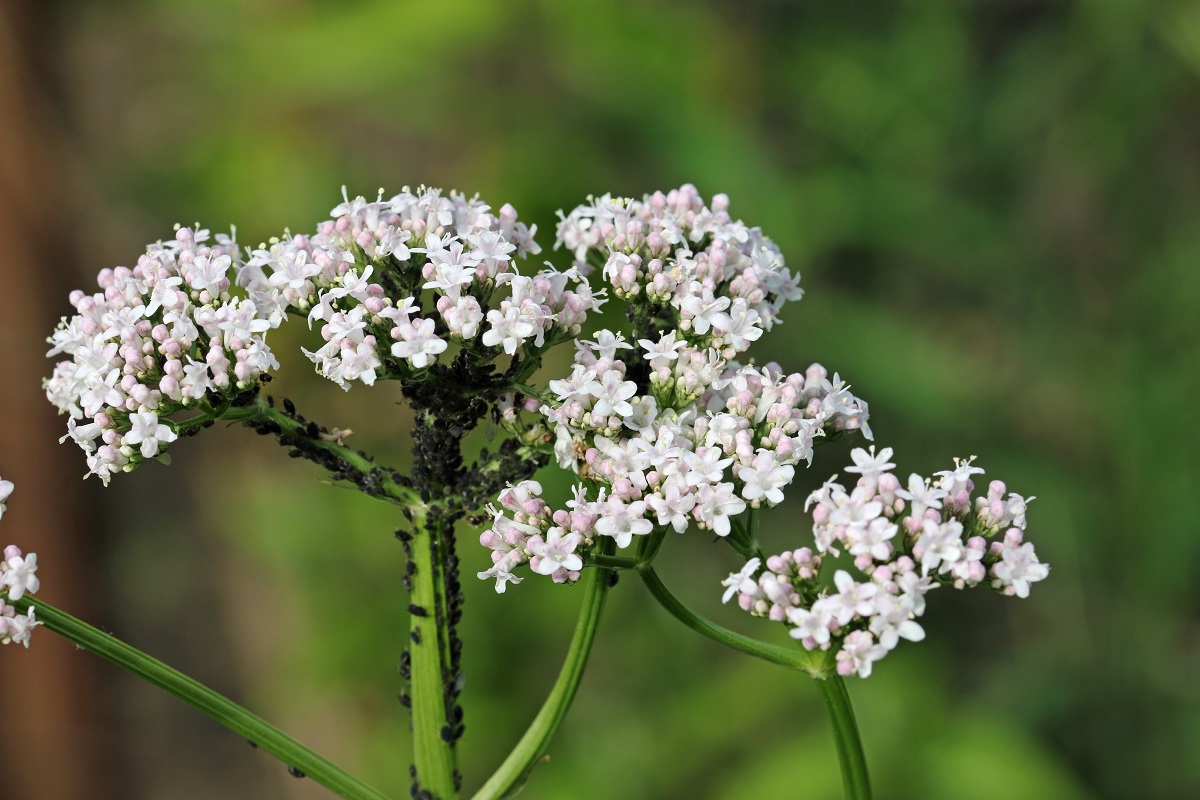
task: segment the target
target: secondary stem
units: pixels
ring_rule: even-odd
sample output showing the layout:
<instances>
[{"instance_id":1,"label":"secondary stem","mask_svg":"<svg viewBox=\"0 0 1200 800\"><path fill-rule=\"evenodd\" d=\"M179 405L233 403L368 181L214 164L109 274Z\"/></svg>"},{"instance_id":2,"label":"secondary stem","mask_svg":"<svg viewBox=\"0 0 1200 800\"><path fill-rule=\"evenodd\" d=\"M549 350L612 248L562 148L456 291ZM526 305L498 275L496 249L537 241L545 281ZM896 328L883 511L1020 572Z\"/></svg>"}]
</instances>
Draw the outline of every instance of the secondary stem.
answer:
<instances>
[{"instance_id":1,"label":"secondary stem","mask_svg":"<svg viewBox=\"0 0 1200 800\"><path fill-rule=\"evenodd\" d=\"M598 625L610 585L611 571L601 568L588 568L584 578L584 598L576 628L562 669L546 701L526 732L503 763L476 794L472 800L496 800L507 797L524 783L529 773L543 757L550 741L565 716L578 688L598 629Z\"/></svg>"},{"instance_id":2,"label":"secondary stem","mask_svg":"<svg viewBox=\"0 0 1200 800\"><path fill-rule=\"evenodd\" d=\"M652 594L665 609L690 628L719 643L761 659L793 669L801 670L818 677L827 673L827 659L825 653L812 653L802 650L782 647L745 636L711 622L694 612L675 597L667 588L649 563L643 563L637 570Z\"/></svg>"},{"instance_id":3,"label":"secondary stem","mask_svg":"<svg viewBox=\"0 0 1200 800\"><path fill-rule=\"evenodd\" d=\"M43 602L27 596L14 604L19 610L35 607L37 619L48 629L171 694L339 796L348 800L386 800L386 796L355 778L252 713L189 677L129 645Z\"/></svg>"},{"instance_id":4,"label":"secondary stem","mask_svg":"<svg viewBox=\"0 0 1200 800\"><path fill-rule=\"evenodd\" d=\"M866 762L847 688L840 676L835 673L817 681L832 727L842 773L846 800L869 800L871 793Z\"/></svg>"},{"instance_id":5,"label":"secondary stem","mask_svg":"<svg viewBox=\"0 0 1200 800\"><path fill-rule=\"evenodd\" d=\"M245 405L232 406L221 412L219 419L246 424L260 431L277 435L281 443L292 447L306 457L327 467L336 479L351 481L367 494L382 498L399 505L413 507L421 506L421 499L414 489L399 482L394 471L378 464L370 457L339 442L333 435L323 431L318 426L272 406L260 397L256 397ZM204 418L197 417L187 422Z\"/></svg>"},{"instance_id":6,"label":"secondary stem","mask_svg":"<svg viewBox=\"0 0 1200 800\"><path fill-rule=\"evenodd\" d=\"M761 659L790 668L806 671L815 678L832 724L847 800L870 800L870 790L867 767L847 689L841 677L829 667L829 654L784 648L744 636L715 624L695 613L670 593L649 563L644 561L638 568L639 573L655 598L675 617L694 630L720 643Z\"/></svg>"},{"instance_id":7,"label":"secondary stem","mask_svg":"<svg viewBox=\"0 0 1200 800\"><path fill-rule=\"evenodd\" d=\"M411 657L410 661L414 759L416 771L414 791L423 790L439 800L451 800L457 797L456 760L454 745L455 731L447 716L447 702L449 665L444 663L444 651L440 641L444 633L441 629L445 623L441 616L444 577L440 569L439 548L426 515L416 515L411 546L412 565L410 619Z\"/></svg>"}]
</instances>

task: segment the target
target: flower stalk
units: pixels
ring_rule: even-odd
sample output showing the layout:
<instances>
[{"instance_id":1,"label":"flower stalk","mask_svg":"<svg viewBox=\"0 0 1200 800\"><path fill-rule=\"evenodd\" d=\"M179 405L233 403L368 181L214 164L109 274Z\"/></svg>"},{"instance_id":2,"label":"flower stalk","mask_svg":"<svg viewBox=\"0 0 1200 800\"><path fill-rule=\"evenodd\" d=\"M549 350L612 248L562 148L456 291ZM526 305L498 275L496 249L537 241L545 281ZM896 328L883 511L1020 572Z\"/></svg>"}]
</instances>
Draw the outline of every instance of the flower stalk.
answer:
<instances>
[{"instance_id":1,"label":"flower stalk","mask_svg":"<svg viewBox=\"0 0 1200 800\"><path fill-rule=\"evenodd\" d=\"M693 630L725 646L778 665L808 673L814 677L822 677L830 673L827 655L823 653L812 653L764 642L738 633L711 622L690 609L670 592L649 562L645 562L637 568L639 575L656 600L677 619Z\"/></svg>"},{"instance_id":2,"label":"flower stalk","mask_svg":"<svg viewBox=\"0 0 1200 800\"><path fill-rule=\"evenodd\" d=\"M846 684L838 674L834 673L816 681L832 726L834 738L843 777L845 796L848 800L870 800L871 792L866 761Z\"/></svg>"},{"instance_id":3,"label":"flower stalk","mask_svg":"<svg viewBox=\"0 0 1200 800\"><path fill-rule=\"evenodd\" d=\"M346 800L386 800L386 796L354 777L252 713L191 678L127 644L29 595L12 604L22 611L32 608L41 624L80 647L128 671L189 705L285 763L296 774L313 780Z\"/></svg>"},{"instance_id":4,"label":"flower stalk","mask_svg":"<svg viewBox=\"0 0 1200 800\"><path fill-rule=\"evenodd\" d=\"M524 784L533 768L543 759L550 741L565 717L580 684L598 629L599 622L612 582L612 573L609 569L595 568L588 570L584 579L584 599L571 643L562 668L551 691L533 722L502 764L474 796L474 800L499 800L510 796Z\"/></svg>"}]
</instances>

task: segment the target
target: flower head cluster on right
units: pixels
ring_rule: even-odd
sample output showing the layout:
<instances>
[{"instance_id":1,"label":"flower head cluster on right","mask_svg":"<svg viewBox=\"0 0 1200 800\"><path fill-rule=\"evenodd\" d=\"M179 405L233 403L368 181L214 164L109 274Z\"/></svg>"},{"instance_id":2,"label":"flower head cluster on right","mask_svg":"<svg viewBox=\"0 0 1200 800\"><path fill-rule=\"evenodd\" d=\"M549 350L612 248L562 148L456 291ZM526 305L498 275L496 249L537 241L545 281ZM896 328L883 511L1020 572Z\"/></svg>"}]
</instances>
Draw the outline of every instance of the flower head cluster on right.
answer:
<instances>
[{"instance_id":1,"label":"flower head cluster on right","mask_svg":"<svg viewBox=\"0 0 1200 800\"><path fill-rule=\"evenodd\" d=\"M764 559L754 558L724 581L726 603L735 597L742 610L789 625L791 635L809 650L835 651L838 674L868 677L874 665L904 640L921 641L925 632L916 620L926 611L925 593L946 584L957 589L987 585L1007 595L1027 598L1032 584L1047 578L1049 567L1038 560L1033 544L1024 540L1028 498L1009 492L1002 481L991 481L985 494L976 495L973 477L985 472L970 460L957 460L954 469L936 473L932 479L912 474L904 486L893 472L892 448L852 451L854 465L846 469L860 478L850 490L832 478L809 496L805 508L812 513L815 548L805 547ZM820 582L824 560L845 548L863 580L840 568L833 576L833 588Z\"/></svg>"}]
</instances>

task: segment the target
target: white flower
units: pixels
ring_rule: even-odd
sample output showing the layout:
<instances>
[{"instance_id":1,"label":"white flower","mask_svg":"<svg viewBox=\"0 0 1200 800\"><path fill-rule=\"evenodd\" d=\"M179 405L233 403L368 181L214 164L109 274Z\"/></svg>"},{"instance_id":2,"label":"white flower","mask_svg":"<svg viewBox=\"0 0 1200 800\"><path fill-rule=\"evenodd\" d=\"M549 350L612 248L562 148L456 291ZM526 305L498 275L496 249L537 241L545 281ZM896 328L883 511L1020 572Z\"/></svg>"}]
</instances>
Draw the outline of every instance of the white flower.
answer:
<instances>
[{"instance_id":1,"label":"white flower","mask_svg":"<svg viewBox=\"0 0 1200 800\"><path fill-rule=\"evenodd\" d=\"M733 483L722 483L717 485L705 484L698 487L697 492L698 503L693 513L699 521L710 528L719 536L727 536L731 529L730 516L735 516L746 510L746 502L736 495Z\"/></svg>"},{"instance_id":2,"label":"white flower","mask_svg":"<svg viewBox=\"0 0 1200 800\"><path fill-rule=\"evenodd\" d=\"M223 255L215 258L205 255L199 255L194 258L187 271L189 285L197 292L208 291L211 296L216 298L227 284L226 279L227 272L232 263L231 256Z\"/></svg>"},{"instance_id":3,"label":"white flower","mask_svg":"<svg viewBox=\"0 0 1200 800\"><path fill-rule=\"evenodd\" d=\"M751 342L755 341L761 337L763 332L762 328L758 326L759 316L755 310L749 307L745 300L738 297L733 303L728 315L722 314L712 318L713 327L722 331L727 342L736 350L740 352L749 348Z\"/></svg>"},{"instance_id":4,"label":"white flower","mask_svg":"<svg viewBox=\"0 0 1200 800\"><path fill-rule=\"evenodd\" d=\"M695 494L689 490L685 483L673 478L668 480L660 492L648 495L645 499L647 506L657 514L659 525L671 525L676 532L683 533L689 525L689 514L696 505L697 501Z\"/></svg>"},{"instance_id":5,"label":"white flower","mask_svg":"<svg viewBox=\"0 0 1200 800\"><path fill-rule=\"evenodd\" d=\"M791 482L795 471L792 466L778 464L774 452L767 450L759 450L752 466L743 466L737 476L744 482L742 495L745 499L752 502L764 499L771 505L777 505L785 499L781 488Z\"/></svg>"},{"instance_id":6,"label":"white flower","mask_svg":"<svg viewBox=\"0 0 1200 800\"><path fill-rule=\"evenodd\" d=\"M516 585L522 582L523 578L513 574L511 570L522 562L519 551L514 550L500 557L491 569L476 574L479 579L493 578L496 580L495 589L497 593L504 593L509 583Z\"/></svg>"},{"instance_id":7,"label":"white flower","mask_svg":"<svg viewBox=\"0 0 1200 800\"><path fill-rule=\"evenodd\" d=\"M419 369L427 367L431 362L436 360L436 356L447 349L448 345L445 341L437 337L434 332L435 324L433 319L427 318L398 326L398 332L400 339L391 346L391 352L393 356L407 359L415 367Z\"/></svg>"},{"instance_id":8,"label":"white flower","mask_svg":"<svg viewBox=\"0 0 1200 800\"><path fill-rule=\"evenodd\" d=\"M986 472L981 468L972 466L974 456L969 459L955 459L956 466L954 470L940 471L934 474L942 479L938 485L952 498L964 491L968 491L968 486L971 482L971 475L980 474Z\"/></svg>"},{"instance_id":9,"label":"white flower","mask_svg":"<svg viewBox=\"0 0 1200 800\"><path fill-rule=\"evenodd\" d=\"M924 630L913 618L916 614L913 599L906 595L895 595L883 592L876 597L875 614L870 618L869 628L873 634L879 637L879 642L882 647L888 650L894 649L901 638L914 642L923 640L925 636Z\"/></svg>"},{"instance_id":10,"label":"white flower","mask_svg":"<svg viewBox=\"0 0 1200 800\"><path fill-rule=\"evenodd\" d=\"M853 528L864 529L875 519L881 515L883 508L882 502L875 500L867 500L867 491L862 487L857 487L848 496L842 492L835 492L831 498L834 506L829 518L832 524Z\"/></svg>"},{"instance_id":11,"label":"white flower","mask_svg":"<svg viewBox=\"0 0 1200 800\"><path fill-rule=\"evenodd\" d=\"M637 342L646 352L648 360L652 369L658 369L671 366L671 363L679 358L679 351L686 347L686 342L676 339L676 331L672 330L661 336L658 342L646 339L641 339Z\"/></svg>"},{"instance_id":12,"label":"white flower","mask_svg":"<svg viewBox=\"0 0 1200 800\"><path fill-rule=\"evenodd\" d=\"M699 294L694 294L682 300L679 306L687 320L690 315L692 329L696 334L705 335L713 325L724 324L728 327L732 326L732 322L723 310L730 306L730 299L726 297L715 297L713 291L707 287L703 287Z\"/></svg>"},{"instance_id":13,"label":"white flower","mask_svg":"<svg viewBox=\"0 0 1200 800\"><path fill-rule=\"evenodd\" d=\"M553 527L547 533L545 539L536 535L530 538L526 547L532 554L540 559L539 563L533 570L542 575L552 575L560 569L575 571L582 569L583 561L575 551L582 542L583 537L577 533L565 533L560 527Z\"/></svg>"},{"instance_id":14,"label":"white flower","mask_svg":"<svg viewBox=\"0 0 1200 800\"><path fill-rule=\"evenodd\" d=\"M835 583L838 593L827 598L830 610L839 625L846 625L856 616L866 618L872 615L875 609L875 598L878 593L878 587L870 583L858 583L844 570L838 570L835 574Z\"/></svg>"},{"instance_id":15,"label":"white flower","mask_svg":"<svg viewBox=\"0 0 1200 800\"><path fill-rule=\"evenodd\" d=\"M933 486L924 478L914 473L909 476L907 489L898 489L895 495L910 502L910 515L917 520L923 519L926 509L942 509L942 500L946 498L947 492L939 486Z\"/></svg>"},{"instance_id":16,"label":"white flower","mask_svg":"<svg viewBox=\"0 0 1200 800\"><path fill-rule=\"evenodd\" d=\"M853 631L844 639L842 649L836 654L838 674L845 675L857 674L861 678L868 678L872 671L873 662L878 661L885 657L887 653L887 649L875 643L873 636L865 631Z\"/></svg>"},{"instance_id":17,"label":"white flower","mask_svg":"<svg viewBox=\"0 0 1200 800\"><path fill-rule=\"evenodd\" d=\"M152 458L159 452L160 446L175 441L178 437L176 433L169 425L159 422L158 415L148 411L141 411L130 414L131 429L123 437L124 443L128 445L141 445L140 450L143 458Z\"/></svg>"},{"instance_id":18,"label":"white flower","mask_svg":"<svg viewBox=\"0 0 1200 800\"><path fill-rule=\"evenodd\" d=\"M893 449L889 447L881 450L876 454L873 444L868 451L861 448L852 449L851 456L855 463L854 467L846 467L846 472L859 473L866 484L873 488L878 485L878 480L880 475L894 468L895 464L889 461L893 454Z\"/></svg>"},{"instance_id":19,"label":"white flower","mask_svg":"<svg viewBox=\"0 0 1200 800\"><path fill-rule=\"evenodd\" d=\"M630 416L633 412L633 408L629 401L637 392L637 384L632 381L624 381L622 375L614 370L606 371L601 380L591 382L587 388L590 394L596 398L596 402L593 408L593 413L601 417L613 415L620 417Z\"/></svg>"},{"instance_id":20,"label":"white flower","mask_svg":"<svg viewBox=\"0 0 1200 800\"><path fill-rule=\"evenodd\" d=\"M930 570L941 567L940 571L945 572L964 555L962 538L963 526L956 520L950 520L942 523L932 520L925 520L922 527L922 532L915 545L915 549L921 554L921 563L922 571L927 574Z\"/></svg>"},{"instance_id":21,"label":"white flower","mask_svg":"<svg viewBox=\"0 0 1200 800\"><path fill-rule=\"evenodd\" d=\"M787 619L794 627L789 632L790 636L801 641L807 649L822 648L830 642L830 631L829 627L832 617L825 604L817 602L812 609L795 607L788 610Z\"/></svg>"},{"instance_id":22,"label":"white flower","mask_svg":"<svg viewBox=\"0 0 1200 800\"><path fill-rule=\"evenodd\" d=\"M643 518L646 510L646 502L636 501L627 504L618 497L610 497L605 501L596 503L596 512L600 515L595 525L595 529L598 534L613 537L619 549L630 546L633 537L648 534L653 530L653 522Z\"/></svg>"},{"instance_id":23,"label":"white flower","mask_svg":"<svg viewBox=\"0 0 1200 800\"><path fill-rule=\"evenodd\" d=\"M595 351L598 357L612 360L617 358L617 349L632 349L632 345L626 342L622 334L613 332L605 329L597 332L595 342L582 340L581 344L586 345Z\"/></svg>"},{"instance_id":24,"label":"white flower","mask_svg":"<svg viewBox=\"0 0 1200 800\"><path fill-rule=\"evenodd\" d=\"M22 557L21 551L14 546L5 547L4 554L5 559L0 570L0 586L9 587L8 598L11 603L18 600L27 592L31 594L36 593L40 587L40 581L35 574L37 569L37 557L35 553Z\"/></svg>"},{"instance_id":25,"label":"white flower","mask_svg":"<svg viewBox=\"0 0 1200 800\"><path fill-rule=\"evenodd\" d=\"M495 309L490 310L487 315L487 321L491 323L491 328L484 333L482 341L485 346L493 347L500 345L507 354L513 355L526 339L534 334L534 326L522 317L520 307L509 304L504 304L508 306L502 311Z\"/></svg>"},{"instance_id":26,"label":"white flower","mask_svg":"<svg viewBox=\"0 0 1200 800\"><path fill-rule=\"evenodd\" d=\"M1048 578L1049 567L1038 560L1032 543L1026 542L1017 547L1006 540L1000 555L1000 560L991 568L998 587L1010 588L1019 598L1028 598L1030 591L1030 584Z\"/></svg>"},{"instance_id":27,"label":"white flower","mask_svg":"<svg viewBox=\"0 0 1200 800\"><path fill-rule=\"evenodd\" d=\"M7 509L6 504L14 489L14 484L10 481L0 479L0 518L2 518Z\"/></svg>"},{"instance_id":28,"label":"white flower","mask_svg":"<svg viewBox=\"0 0 1200 800\"><path fill-rule=\"evenodd\" d=\"M35 619L35 609L30 607L26 615L0 615L0 644L15 643L22 644L28 649L31 635L34 628L42 624Z\"/></svg>"},{"instance_id":29,"label":"white flower","mask_svg":"<svg viewBox=\"0 0 1200 800\"><path fill-rule=\"evenodd\" d=\"M753 593L757 586L753 577L761 565L761 560L757 558L751 558L738 573L730 573L726 579L721 582L726 588L721 603L726 603L736 595L743 592L748 593Z\"/></svg>"},{"instance_id":30,"label":"white flower","mask_svg":"<svg viewBox=\"0 0 1200 800\"><path fill-rule=\"evenodd\" d=\"M894 538L899 529L897 525L890 523L885 517L876 517L864 528L848 528L846 538L849 554L854 555L868 555L876 561L885 562L891 557L892 547L890 540Z\"/></svg>"}]
</instances>

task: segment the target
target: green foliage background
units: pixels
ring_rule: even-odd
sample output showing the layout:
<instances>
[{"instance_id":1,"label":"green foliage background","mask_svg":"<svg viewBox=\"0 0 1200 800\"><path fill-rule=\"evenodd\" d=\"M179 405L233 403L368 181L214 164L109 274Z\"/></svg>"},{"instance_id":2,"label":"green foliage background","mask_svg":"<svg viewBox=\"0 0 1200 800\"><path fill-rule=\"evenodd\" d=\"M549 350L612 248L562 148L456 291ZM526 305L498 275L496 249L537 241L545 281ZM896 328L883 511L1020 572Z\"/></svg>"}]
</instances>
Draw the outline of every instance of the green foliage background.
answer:
<instances>
[{"instance_id":1,"label":"green foliage background","mask_svg":"<svg viewBox=\"0 0 1200 800\"><path fill-rule=\"evenodd\" d=\"M969 453L1015 491L1034 495L1029 532L1054 572L1026 603L945 591L932 598L925 643L900 647L868 682L851 684L880 798L1186 797L1200 795L1200 652L1196 467L1200 274L1200 5L1168 2L735 3L436 0L353 2L150 0L71 6L56 68L93 186L87 223L103 263L126 263L175 221L237 226L249 245L285 228L306 231L336 203L343 182L355 194L425 182L515 204L549 250L556 210L603 191L634 195L687 182L733 197L733 213L776 238L809 292L756 352L797 371L815 359L842 373L871 404L877 442L896 447L901 471L932 472ZM398 795L407 791L407 716L392 698L401 687L395 668L407 629L394 515L363 497L314 484L315 470L234 429L179 446L172 470L136 474L106 495L114 507L139 499L152 535L124 535L111 559L122 603L153 624L201 613L248 703ZM818 695L805 679L725 652L674 623L631 578L617 588L576 708L523 798L838 798L841 784ZM502 596L470 580L465 631L467 734L461 745L467 788L479 785L533 715L559 664L578 601L570 589L530 581ZM276 346L286 362L278 387L323 423L353 428L359 445L404 462L409 418L394 387L345 394L309 376L296 325ZM739 565L731 552L696 534L669 539L662 561L669 583L711 617L767 638L782 631L719 606L719 579ZM781 548L808 541L797 497L846 464L848 445L823 448L784 506L763 518L767 539ZM181 502L196 515L181 551L160 520ZM464 529L460 550L467 573L484 568L486 556ZM217 587L202 588L195 553L220 565ZM233 765L258 758L230 748Z\"/></svg>"}]
</instances>

